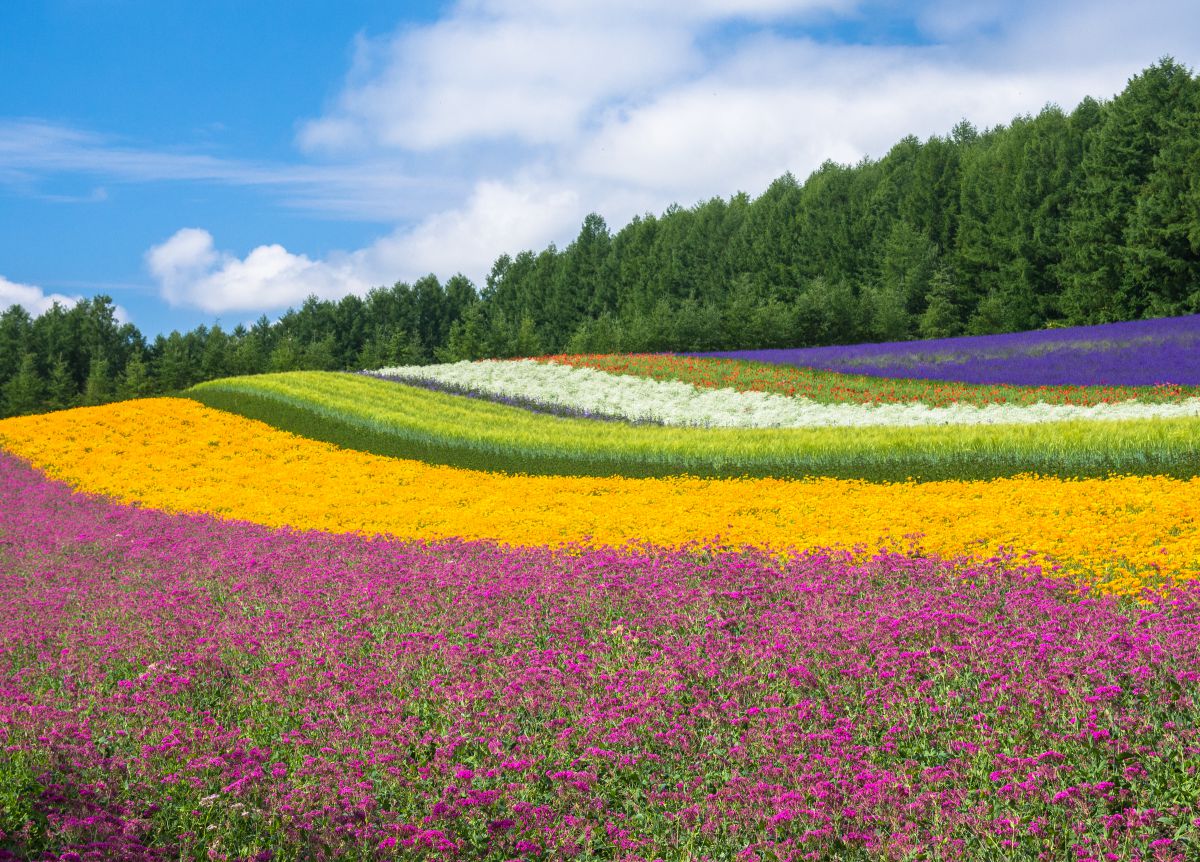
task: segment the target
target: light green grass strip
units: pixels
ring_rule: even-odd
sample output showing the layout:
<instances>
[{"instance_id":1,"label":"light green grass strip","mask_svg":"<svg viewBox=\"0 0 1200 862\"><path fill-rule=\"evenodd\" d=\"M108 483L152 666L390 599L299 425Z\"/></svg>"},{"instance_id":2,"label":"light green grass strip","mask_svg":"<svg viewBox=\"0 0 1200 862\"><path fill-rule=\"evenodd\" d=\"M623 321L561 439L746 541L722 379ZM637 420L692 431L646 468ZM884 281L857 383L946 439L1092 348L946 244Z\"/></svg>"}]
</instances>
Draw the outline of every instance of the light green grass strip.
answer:
<instances>
[{"instance_id":1,"label":"light green grass strip","mask_svg":"<svg viewBox=\"0 0 1200 862\"><path fill-rule=\"evenodd\" d=\"M205 404L260 419L281 428L348 447L475 468L514 472L644 476L683 473L714 476L785 476L828 475L877 481L990 478L1027 472L1066 476L1092 476L1118 473L1193 476L1200 472L1200 419L1156 419L1097 422L1076 421L1027 425L830 429L746 429L661 427L548 416L505 405L355 375L315 372L295 372L218 380L199 385L188 393Z\"/></svg>"}]
</instances>

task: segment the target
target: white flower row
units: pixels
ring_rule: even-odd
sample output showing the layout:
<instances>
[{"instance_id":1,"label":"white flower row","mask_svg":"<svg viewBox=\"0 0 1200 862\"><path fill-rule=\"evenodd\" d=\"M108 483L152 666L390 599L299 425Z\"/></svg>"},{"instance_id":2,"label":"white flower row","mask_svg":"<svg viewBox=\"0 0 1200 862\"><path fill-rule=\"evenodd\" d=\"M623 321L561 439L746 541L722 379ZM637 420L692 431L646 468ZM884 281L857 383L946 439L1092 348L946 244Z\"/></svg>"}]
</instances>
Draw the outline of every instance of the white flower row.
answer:
<instances>
[{"instance_id":1,"label":"white flower row","mask_svg":"<svg viewBox=\"0 0 1200 862\"><path fill-rule=\"evenodd\" d=\"M1171 403L1117 402L1086 406L1040 403L1032 405L994 404L984 406L962 405L935 407L917 403L870 405L847 403L820 403L807 398L721 388L707 390L682 381L662 381L532 360L490 360L426 366L389 367L372 373L402 381L425 381L494 398L513 398L557 408L636 421L654 421L668 425L753 428L856 427L873 425L902 426L961 424L1021 424L1074 420L1109 420L1200 416L1200 397Z\"/></svg>"}]
</instances>

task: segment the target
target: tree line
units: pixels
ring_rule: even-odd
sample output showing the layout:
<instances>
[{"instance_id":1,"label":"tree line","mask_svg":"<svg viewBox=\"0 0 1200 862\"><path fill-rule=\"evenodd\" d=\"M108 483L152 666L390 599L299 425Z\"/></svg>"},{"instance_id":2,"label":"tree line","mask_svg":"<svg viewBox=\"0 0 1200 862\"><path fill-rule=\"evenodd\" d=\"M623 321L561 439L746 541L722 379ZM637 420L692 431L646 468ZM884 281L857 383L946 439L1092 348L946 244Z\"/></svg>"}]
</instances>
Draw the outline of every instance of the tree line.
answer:
<instances>
[{"instance_id":1,"label":"tree line","mask_svg":"<svg viewBox=\"0 0 1200 862\"><path fill-rule=\"evenodd\" d=\"M480 290L461 274L442 284L434 275L330 302L311 298L279 319L224 331L218 324L146 340L134 326L117 322L111 300L103 296L33 318L17 305L0 315L0 390L5 416L179 390L202 380L229 375L300 369L350 369L559 352L686 351L816 345L992 333L1200 312L1200 78L1168 57L1139 73L1110 102L1087 98L1069 113L1054 105L982 132L963 120L944 136L902 138L884 157L847 165L826 162L803 182L786 173L755 200L743 193L635 218L613 234L597 214L588 215L571 244L499 257Z\"/></svg>"}]
</instances>

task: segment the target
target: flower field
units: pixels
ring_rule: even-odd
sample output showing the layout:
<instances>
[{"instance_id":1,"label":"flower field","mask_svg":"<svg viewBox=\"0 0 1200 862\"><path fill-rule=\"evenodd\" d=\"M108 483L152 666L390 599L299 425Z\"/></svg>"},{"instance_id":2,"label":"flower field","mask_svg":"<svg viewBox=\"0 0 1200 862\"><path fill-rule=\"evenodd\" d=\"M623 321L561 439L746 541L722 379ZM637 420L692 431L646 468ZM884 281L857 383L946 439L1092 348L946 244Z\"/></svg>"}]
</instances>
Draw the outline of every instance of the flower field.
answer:
<instances>
[{"instance_id":1,"label":"flower field","mask_svg":"<svg viewBox=\"0 0 1200 862\"><path fill-rule=\"evenodd\" d=\"M1191 585L1135 603L1084 591L1016 559L974 563L881 552L856 561L840 554L798 553L784 557L709 549L510 549L478 541L409 542L269 528L116 504L76 493L6 456L0 459L5 576L0 609L5 667L2 817L7 858L120 859L912 859L1187 859L1197 852L1198 591Z\"/></svg>"},{"instance_id":2,"label":"flower field","mask_svg":"<svg viewBox=\"0 0 1200 862\"><path fill-rule=\"evenodd\" d=\"M1200 479L1136 476L1068 481L1030 476L994 480L884 483L816 477L804 480L526 476L483 472L376 455L322 443L186 399L150 399L0 422L0 441L6 449L78 489L173 512L206 512L267 525L428 539L467 538L530 546L578 543L615 547L634 541L674 547L698 540L785 550L791 547L907 548L915 541L932 554L992 556L1008 549L1070 570L1115 592L1138 594L1145 583L1200 576Z\"/></svg>"},{"instance_id":3,"label":"flower field","mask_svg":"<svg viewBox=\"0 0 1200 862\"><path fill-rule=\"evenodd\" d=\"M549 412L678 426L749 428L858 428L871 426L980 425L1027 424L1053 422L1200 417L1200 396L1164 401L1144 401L1136 398L1083 405L1057 403L976 405L958 403L936 407L923 402L893 403L822 403L808 397L722 387L709 389L680 380L661 380L624 374L612 374L593 368L562 363L542 363L532 360L492 360L441 365L386 368L374 373L377 377L499 401L516 403Z\"/></svg>"},{"instance_id":4,"label":"flower field","mask_svg":"<svg viewBox=\"0 0 1200 862\"><path fill-rule=\"evenodd\" d=\"M893 343L782 350L735 351L707 355L885 377L916 378L983 384L1050 386L1111 386L1200 385L1200 315L1006 334Z\"/></svg>"},{"instance_id":5,"label":"flower field","mask_svg":"<svg viewBox=\"0 0 1200 862\"><path fill-rule=\"evenodd\" d=\"M1200 858L1200 424L1191 380L1170 387L920 383L723 359L675 357L549 357L545 360L384 369L389 378L307 371L213 381L187 393L0 421L0 745L0 860L729 860L1188 860Z\"/></svg>"},{"instance_id":6,"label":"flower field","mask_svg":"<svg viewBox=\"0 0 1200 862\"><path fill-rule=\"evenodd\" d=\"M542 357L541 361L663 381L682 381L701 388L772 393L806 398L821 404L851 403L872 405L914 403L929 407L962 406L1068 404L1085 406L1134 400L1144 403L1171 402L1200 396L1200 385L1165 384L1134 386L1091 385L1019 385L999 383L986 384L837 372L787 363L782 352L761 351L768 359L735 359L706 356L681 356L658 354L609 354Z\"/></svg>"}]
</instances>

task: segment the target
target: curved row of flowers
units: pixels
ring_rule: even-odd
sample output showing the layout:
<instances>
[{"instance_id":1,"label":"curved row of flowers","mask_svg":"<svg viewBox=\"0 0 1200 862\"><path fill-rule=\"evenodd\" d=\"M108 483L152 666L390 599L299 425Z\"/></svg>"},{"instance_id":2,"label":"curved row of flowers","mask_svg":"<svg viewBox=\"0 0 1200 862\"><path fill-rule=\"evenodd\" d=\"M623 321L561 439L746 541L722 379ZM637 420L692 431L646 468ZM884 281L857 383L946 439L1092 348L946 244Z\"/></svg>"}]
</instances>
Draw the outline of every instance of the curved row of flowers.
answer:
<instances>
[{"instance_id":1,"label":"curved row of flowers","mask_svg":"<svg viewBox=\"0 0 1200 862\"><path fill-rule=\"evenodd\" d=\"M611 373L663 380L681 380L705 389L726 388L808 397L820 403L854 403L865 404L920 403L930 406L1008 404L1062 404L1089 405L1134 400L1148 403L1174 402L1200 396L1200 386L1175 384L1151 385L1051 385L1043 383L1020 385L997 383L983 384L896 377L881 377L824 370L804 366L740 359L654 354L556 354L537 358L541 362L591 368Z\"/></svg>"},{"instance_id":2,"label":"curved row of flowers","mask_svg":"<svg viewBox=\"0 0 1200 862\"><path fill-rule=\"evenodd\" d=\"M1029 424L1069 421L1115 421L1132 419L1200 417L1200 397L1169 403L1118 402L1089 405L1059 404L1009 404L930 406L918 403L875 404L823 403L807 398L725 388L709 389L676 380L658 380L534 360L490 360L425 366L388 367L372 373L377 376L411 384L433 385L454 392L588 415L677 426L745 428L848 428L872 426L984 425Z\"/></svg>"},{"instance_id":3,"label":"curved row of flowers","mask_svg":"<svg viewBox=\"0 0 1200 862\"><path fill-rule=\"evenodd\" d=\"M337 448L184 399L158 398L0 421L0 445L77 489L167 511L204 512L265 525L421 539L483 539L524 546L621 546L631 542L676 547L699 541L774 548L919 549L921 553L986 558L1008 550L1099 584L1108 592L1135 594L1165 578L1192 579L1200 576L1200 478L1177 480L1154 475L1068 481L1027 476L991 480L876 483L850 479L705 479L683 476L656 479L507 475L434 465Z\"/></svg>"},{"instance_id":4,"label":"curved row of flowers","mask_svg":"<svg viewBox=\"0 0 1200 862\"><path fill-rule=\"evenodd\" d=\"M725 351L703 355L771 363L785 363L838 372L885 377L918 378L980 384L1149 386L1167 384L1195 386L1200 383L1200 314L1185 316L998 334L900 342L783 349Z\"/></svg>"},{"instance_id":5,"label":"curved row of flowers","mask_svg":"<svg viewBox=\"0 0 1200 862\"><path fill-rule=\"evenodd\" d=\"M642 425L553 416L495 401L446 393L362 375L321 372L290 372L223 379L198 385L186 394L210 407L236 413L300 435L378 454L488 471L531 474L648 477L687 474L712 478L829 476L880 481L985 479L1032 473L1065 477L1159 474L1188 478L1197 474L1197 418L992 425L862 426L849 435L841 428L745 428Z\"/></svg>"}]
</instances>

